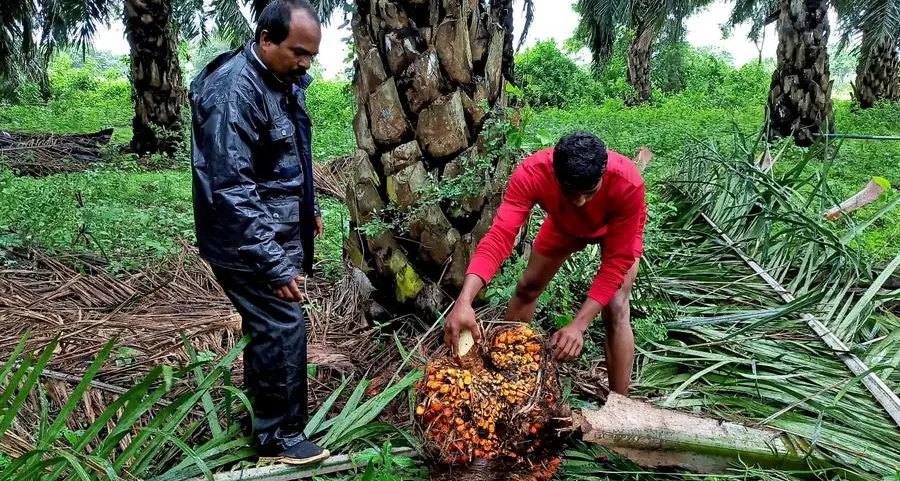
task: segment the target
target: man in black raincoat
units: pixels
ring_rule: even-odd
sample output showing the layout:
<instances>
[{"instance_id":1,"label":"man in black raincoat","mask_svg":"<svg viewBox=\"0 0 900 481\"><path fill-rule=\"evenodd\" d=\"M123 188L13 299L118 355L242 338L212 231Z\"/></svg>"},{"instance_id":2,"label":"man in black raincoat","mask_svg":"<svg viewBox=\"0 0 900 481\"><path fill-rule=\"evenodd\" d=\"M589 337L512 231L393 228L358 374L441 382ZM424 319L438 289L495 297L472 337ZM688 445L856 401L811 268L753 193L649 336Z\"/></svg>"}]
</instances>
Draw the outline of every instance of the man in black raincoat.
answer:
<instances>
[{"instance_id":1,"label":"man in black raincoat","mask_svg":"<svg viewBox=\"0 0 900 481\"><path fill-rule=\"evenodd\" d=\"M216 278L242 317L243 331L252 338L244 353L245 383L254 411L253 429L263 457L293 464L306 464L327 458L330 454L302 435L307 421L307 372L305 319L301 305L302 267L308 274L313 263L313 236L322 236L323 226L313 189L311 143L311 121L305 102L305 92L312 78L307 72L320 47L321 27L314 9L306 0L274 0L261 12L255 36L244 48L219 56L201 71L191 85L193 194L196 231L200 255L212 266Z\"/></svg>"}]
</instances>

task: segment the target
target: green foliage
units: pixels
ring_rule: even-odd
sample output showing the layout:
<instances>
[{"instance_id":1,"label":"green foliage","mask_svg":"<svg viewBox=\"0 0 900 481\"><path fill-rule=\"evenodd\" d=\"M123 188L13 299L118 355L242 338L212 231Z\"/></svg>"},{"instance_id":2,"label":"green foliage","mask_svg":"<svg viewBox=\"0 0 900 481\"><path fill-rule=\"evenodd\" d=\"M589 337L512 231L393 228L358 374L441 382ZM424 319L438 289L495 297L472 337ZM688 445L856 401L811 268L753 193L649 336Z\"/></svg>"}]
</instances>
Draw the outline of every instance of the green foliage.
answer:
<instances>
[{"instance_id":1,"label":"green foliage","mask_svg":"<svg viewBox=\"0 0 900 481\"><path fill-rule=\"evenodd\" d=\"M190 174L185 171L130 172L111 170L57 175L44 178L15 177L11 172L0 172L0 244L37 244L53 249L93 252L108 257L116 268L138 268L150 259L176 253L180 248L176 241L181 238L190 241L194 239L191 199Z\"/></svg>"},{"instance_id":2,"label":"green foliage","mask_svg":"<svg viewBox=\"0 0 900 481\"><path fill-rule=\"evenodd\" d=\"M245 339L217 362L200 362L178 369L168 366L157 366L143 379L120 396L89 424L73 417L86 391L112 353L116 340L111 340L92 362L64 405L57 407L52 418L46 406L41 410L33 448L11 462L0 474L0 480L17 479L32 479L40 473L40 479L51 480L76 478L87 481L120 477L163 480L180 479L199 474L211 475L211 469L253 454L248 439L240 437L241 426L237 419L228 418L227 413L239 414L238 406L249 408L249 400L236 389L216 384L230 376L230 367L249 340ZM50 404L40 383L40 374L47 365L59 341L53 340L38 354L24 353L27 337L21 340L12 357L0 370L0 379L5 387L0 396L0 436L13 426L29 397L35 394L43 407ZM210 418L227 422L224 429L213 430L201 443L195 442L197 436L202 435L205 423L192 419L192 414L199 410ZM225 389L231 395L216 403L212 403L211 391ZM173 387L183 382L196 383L196 387L180 394L173 392ZM73 432L66 427L72 422L82 423L83 429ZM170 396L171 402L163 408L157 402L165 396ZM27 420L19 420L18 426L27 425Z\"/></svg>"},{"instance_id":3,"label":"green foliage","mask_svg":"<svg viewBox=\"0 0 900 481\"><path fill-rule=\"evenodd\" d=\"M599 93L595 83L586 69L577 65L572 59L559 50L553 40L539 42L515 57L516 79L521 85L529 105L536 108L547 107L562 108L590 103Z\"/></svg>"},{"instance_id":4,"label":"green foliage","mask_svg":"<svg viewBox=\"0 0 900 481\"><path fill-rule=\"evenodd\" d=\"M63 51L54 55L49 67L49 73L52 98L44 105L38 87L33 84L26 84L18 91L18 104L0 104L0 130L36 132L79 133L92 132L111 127L115 129L113 142L127 142L131 136L131 119L133 115L131 100L131 88L122 65L105 56L88 57L83 62L71 53Z\"/></svg>"},{"instance_id":5,"label":"green foliage","mask_svg":"<svg viewBox=\"0 0 900 481\"><path fill-rule=\"evenodd\" d=\"M364 464L365 468L362 474L337 479L352 479L362 481L400 481L414 479L427 479L428 471L426 467L411 458L392 455L391 441L385 441L380 449L372 447L365 450L353 457L354 463Z\"/></svg>"},{"instance_id":6,"label":"green foliage","mask_svg":"<svg viewBox=\"0 0 900 481\"><path fill-rule=\"evenodd\" d=\"M355 100L350 82L344 81L330 81L317 79L310 85L307 95L307 101L313 121L313 157L317 160L328 160L335 157L351 155L356 147L356 139L353 131L352 120L355 113Z\"/></svg>"},{"instance_id":7,"label":"green foliage","mask_svg":"<svg viewBox=\"0 0 900 481\"><path fill-rule=\"evenodd\" d=\"M316 239L315 252L315 259L321 263L322 275L325 279L338 280L344 274L344 268L342 247L344 240L349 236L349 212L345 204L336 199L329 197L319 196L319 201L325 233L322 239Z\"/></svg>"}]
</instances>

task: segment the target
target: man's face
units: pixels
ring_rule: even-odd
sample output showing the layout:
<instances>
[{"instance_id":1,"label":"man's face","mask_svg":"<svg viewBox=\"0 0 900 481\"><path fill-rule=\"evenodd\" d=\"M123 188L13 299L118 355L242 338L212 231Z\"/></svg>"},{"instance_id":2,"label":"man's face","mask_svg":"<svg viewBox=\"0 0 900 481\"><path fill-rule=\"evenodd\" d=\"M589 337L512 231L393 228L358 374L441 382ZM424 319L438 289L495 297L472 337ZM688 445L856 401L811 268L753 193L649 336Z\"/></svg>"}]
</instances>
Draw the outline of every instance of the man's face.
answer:
<instances>
[{"instance_id":1,"label":"man's face","mask_svg":"<svg viewBox=\"0 0 900 481\"><path fill-rule=\"evenodd\" d=\"M598 192L602 184L602 178L593 189L585 191L572 191L560 186L560 188L564 198L570 203L577 207L581 207L591 200Z\"/></svg>"},{"instance_id":2,"label":"man's face","mask_svg":"<svg viewBox=\"0 0 900 481\"><path fill-rule=\"evenodd\" d=\"M267 31L262 32L259 43L261 53L260 57L269 69L277 77L285 82L296 83L303 77L311 66L314 56L318 54L321 37L321 29L317 22L304 11L296 9L292 13L288 36L281 42L276 44L269 39L269 35Z\"/></svg>"}]
</instances>

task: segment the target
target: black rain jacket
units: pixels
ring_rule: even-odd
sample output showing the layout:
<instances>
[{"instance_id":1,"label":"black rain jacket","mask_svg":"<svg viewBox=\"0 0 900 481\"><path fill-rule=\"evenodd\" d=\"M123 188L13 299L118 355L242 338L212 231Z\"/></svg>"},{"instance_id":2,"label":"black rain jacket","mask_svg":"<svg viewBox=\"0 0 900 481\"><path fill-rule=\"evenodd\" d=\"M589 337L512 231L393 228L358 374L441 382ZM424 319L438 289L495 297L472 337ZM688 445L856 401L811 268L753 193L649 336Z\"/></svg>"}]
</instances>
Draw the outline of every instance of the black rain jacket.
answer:
<instances>
[{"instance_id":1,"label":"black rain jacket","mask_svg":"<svg viewBox=\"0 0 900 481\"><path fill-rule=\"evenodd\" d=\"M211 264L233 270L251 272L273 287L284 285L297 275L302 266L308 273L312 266L315 217L320 215L310 179L312 168L310 118L305 103L305 90L312 78L308 74L299 85L286 85L268 71L251 50L252 40L243 48L220 55L207 65L190 85L190 100L192 111L192 169L195 227L200 255Z\"/></svg>"}]
</instances>

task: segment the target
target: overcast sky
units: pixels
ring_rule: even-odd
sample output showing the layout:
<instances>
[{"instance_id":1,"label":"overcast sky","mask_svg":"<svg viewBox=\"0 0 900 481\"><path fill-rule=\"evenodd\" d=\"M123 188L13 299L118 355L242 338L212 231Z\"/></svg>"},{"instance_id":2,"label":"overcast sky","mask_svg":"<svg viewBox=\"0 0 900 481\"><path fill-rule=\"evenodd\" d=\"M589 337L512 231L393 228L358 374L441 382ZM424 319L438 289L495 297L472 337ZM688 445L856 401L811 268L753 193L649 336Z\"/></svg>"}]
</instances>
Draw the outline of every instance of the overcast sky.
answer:
<instances>
[{"instance_id":1,"label":"overcast sky","mask_svg":"<svg viewBox=\"0 0 900 481\"><path fill-rule=\"evenodd\" d=\"M723 39L720 25L726 21L731 7L731 2L718 2L687 21L688 40L692 45L709 47L721 50L731 55L738 66L757 58L758 52L756 45L746 38L749 27L745 25L735 30L728 39ZM560 46L571 34L578 22L577 16L572 9L575 0L535 0L535 17L525 45L532 45L538 40L554 39ZM323 31L323 38L318 59L323 68L323 74L327 79L341 73L345 67L342 62L347 56L347 44L343 41L349 34L349 26L343 29L338 29L341 22L339 18ZM98 49L108 50L118 55L128 53L128 45L124 37L121 21L108 28L101 29L94 42ZM764 57L774 57L776 47L774 25L770 25L767 30L763 53ZM515 2L517 11L514 19L516 31L516 42L520 34L523 21L521 7L522 1ZM833 30L832 38L837 37Z\"/></svg>"}]
</instances>

